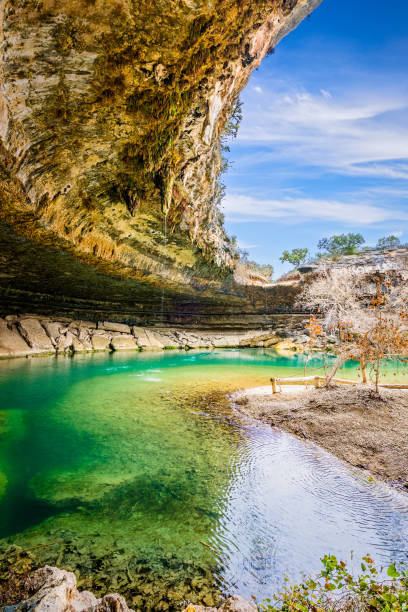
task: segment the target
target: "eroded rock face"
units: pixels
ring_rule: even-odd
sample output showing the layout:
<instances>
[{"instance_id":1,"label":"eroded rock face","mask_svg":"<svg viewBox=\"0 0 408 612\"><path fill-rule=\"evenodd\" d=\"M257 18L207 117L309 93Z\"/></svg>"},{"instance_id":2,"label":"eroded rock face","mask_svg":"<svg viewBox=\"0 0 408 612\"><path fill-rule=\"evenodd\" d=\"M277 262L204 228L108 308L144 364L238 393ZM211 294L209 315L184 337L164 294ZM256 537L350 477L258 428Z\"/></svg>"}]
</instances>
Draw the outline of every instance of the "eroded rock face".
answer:
<instances>
[{"instance_id":1,"label":"eroded rock face","mask_svg":"<svg viewBox=\"0 0 408 612\"><path fill-rule=\"evenodd\" d=\"M152 350L179 349L241 347L256 347L273 348L286 337L290 346L295 341L305 344L309 339L303 334L307 323L307 316L278 317L266 319L264 329L245 329L232 320L229 327L222 332L202 329L170 328L150 328L105 321L97 322L60 320L43 317L10 315L0 321L0 358L17 357L28 357L35 354L63 354L88 351Z\"/></svg>"},{"instance_id":2,"label":"eroded rock face","mask_svg":"<svg viewBox=\"0 0 408 612\"><path fill-rule=\"evenodd\" d=\"M228 0L160 0L156 1L52 0L6 0L1 4L0 27L1 48L0 135L1 219L11 225L16 232L38 242L50 244L59 249L68 244L93 267L102 261L113 263L122 277L143 279L146 274L158 276L174 286L192 285L199 278L203 286L212 286L215 271L202 273L205 260L227 268L233 266L233 254L215 205L220 164L219 139L234 100L264 56L322 0L267 0L263 2ZM164 212L168 223L164 229Z\"/></svg>"}]
</instances>

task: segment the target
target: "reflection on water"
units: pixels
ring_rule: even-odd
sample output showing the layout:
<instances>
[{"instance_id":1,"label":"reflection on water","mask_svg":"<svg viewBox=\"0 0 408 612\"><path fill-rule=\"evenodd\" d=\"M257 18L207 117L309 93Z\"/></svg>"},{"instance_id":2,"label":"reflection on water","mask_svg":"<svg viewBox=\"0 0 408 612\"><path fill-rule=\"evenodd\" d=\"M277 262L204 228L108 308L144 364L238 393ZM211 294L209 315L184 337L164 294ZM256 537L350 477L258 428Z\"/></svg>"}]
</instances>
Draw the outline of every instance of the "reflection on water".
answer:
<instances>
[{"instance_id":1,"label":"reflection on water","mask_svg":"<svg viewBox=\"0 0 408 612\"><path fill-rule=\"evenodd\" d=\"M0 527L3 547L12 542L26 548L45 544L36 550L38 561L78 570L81 586L100 592L120 590L137 610L180 609L179 604L188 599L212 606L220 595L231 592L266 597L281 584L285 573L294 578L319 569L319 558L327 551L347 558L353 548L356 558L368 552L379 562L408 558L408 497L370 480L320 449L267 426L240 419L224 399L221 392L266 384L271 376L298 375L303 371L303 357L284 358L263 349L207 352L136 353L8 361L0 364L1 389L0 504ZM347 365L347 376L358 376L354 366ZM322 365L316 357L310 368Z\"/></svg>"}]
</instances>

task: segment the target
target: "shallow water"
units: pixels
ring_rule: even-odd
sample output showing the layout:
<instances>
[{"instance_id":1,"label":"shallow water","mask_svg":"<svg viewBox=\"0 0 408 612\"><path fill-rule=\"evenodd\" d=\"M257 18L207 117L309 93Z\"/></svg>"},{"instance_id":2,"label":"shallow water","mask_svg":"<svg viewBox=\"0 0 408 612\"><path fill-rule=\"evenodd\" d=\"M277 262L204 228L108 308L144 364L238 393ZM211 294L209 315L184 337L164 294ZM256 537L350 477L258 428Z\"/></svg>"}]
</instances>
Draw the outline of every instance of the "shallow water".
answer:
<instances>
[{"instance_id":1,"label":"shallow water","mask_svg":"<svg viewBox=\"0 0 408 612\"><path fill-rule=\"evenodd\" d=\"M120 590L138 610L180 609L181 602L191 599L212 605L219 596L230 592L267 597L281 585L285 573L294 579L319 569L321 555L330 552L348 559L352 549L356 559L369 552L379 563L408 559L408 497L370 479L315 446L263 425L241 418L223 398L222 392L266 384L273 375L298 375L303 373L303 356L284 357L262 350L189 351L189 352L98 354L69 358L46 358L0 362L0 495L0 535L3 547L10 543L33 549L38 561L77 570L81 586L99 591ZM356 368L348 363L346 376L358 376ZM309 365L312 373L321 365L317 358Z\"/></svg>"}]
</instances>

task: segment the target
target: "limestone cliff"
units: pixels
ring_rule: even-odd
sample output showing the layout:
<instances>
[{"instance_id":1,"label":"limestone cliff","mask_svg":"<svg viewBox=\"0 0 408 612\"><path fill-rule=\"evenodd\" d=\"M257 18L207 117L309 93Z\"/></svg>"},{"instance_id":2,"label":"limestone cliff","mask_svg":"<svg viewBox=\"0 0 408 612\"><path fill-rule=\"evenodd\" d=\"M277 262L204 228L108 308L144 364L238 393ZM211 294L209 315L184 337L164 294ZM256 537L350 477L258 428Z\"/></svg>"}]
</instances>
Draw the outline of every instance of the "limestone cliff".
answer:
<instances>
[{"instance_id":1,"label":"limestone cliff","mask_svg":"<svg viewBox=\"0 0 408 612\"><path fill-rule=\"evenodd\" d=\"M223 229L217 203L220 166L219 139L235 99L267 52L322 1L318 0L132 0L3 0L0 5L1 69L0 114L0 219L3 223L5 261L8 267L10 243L20 245L18 236L61 253L103 273L159 288L165 285L176 294L193 295L198 289L212 299L216 290L240 297L231 277L235 254ZM9 273L2 277L2 286L14 285ZM30 261L20 265L27 268L26 277L30 281Z\"/></svg>"}]
</instances>

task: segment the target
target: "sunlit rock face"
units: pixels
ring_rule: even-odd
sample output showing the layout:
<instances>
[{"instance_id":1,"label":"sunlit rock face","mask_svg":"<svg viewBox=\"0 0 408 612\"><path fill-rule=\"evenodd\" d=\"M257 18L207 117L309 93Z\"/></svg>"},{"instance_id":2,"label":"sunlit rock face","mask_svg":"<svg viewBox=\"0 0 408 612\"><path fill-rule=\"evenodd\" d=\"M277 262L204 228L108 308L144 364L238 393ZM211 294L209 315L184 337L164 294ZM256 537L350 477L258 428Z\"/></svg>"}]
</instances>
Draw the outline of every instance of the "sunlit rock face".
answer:
<instances>
[{"instance_id":1,"label":"sunlit rock face","mask_svg":"<svg viewBox=\"0 0 408 612\"><path fill-rule=\"evenodd\" d=\"M0 139L1 218L17 233L35 242L65 250L94 268L106 262L115 267L108 272L141 282L170 283L176 292L186 285L213 288L221 286L215 269L232 270L234 256L216 205L220 167L219 138L235 99L267 52L322 1L316 0L118 0L111 2L100 0L4 0L1 5L0 26L1 46Z\"/></svg>"}]
</instances>

